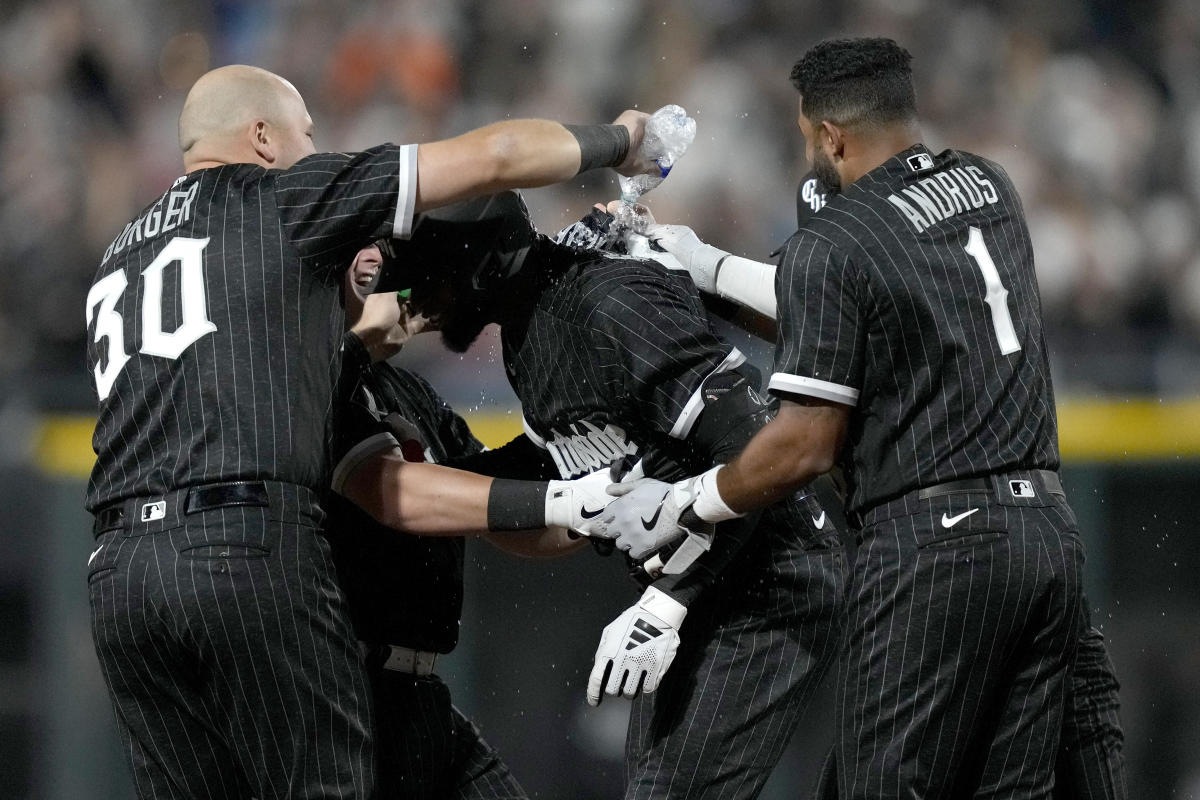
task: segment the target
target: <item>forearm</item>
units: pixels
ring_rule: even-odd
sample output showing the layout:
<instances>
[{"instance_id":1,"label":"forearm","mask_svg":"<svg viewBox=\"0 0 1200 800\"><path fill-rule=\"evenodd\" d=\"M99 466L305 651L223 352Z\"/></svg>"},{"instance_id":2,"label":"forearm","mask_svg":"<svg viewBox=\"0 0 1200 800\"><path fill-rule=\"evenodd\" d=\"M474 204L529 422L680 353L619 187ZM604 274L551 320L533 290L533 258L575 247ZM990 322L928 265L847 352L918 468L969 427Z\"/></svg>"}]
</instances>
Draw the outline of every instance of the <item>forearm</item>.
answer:
<instances>
[{"instance_id":1,"label":"forearm","mask_svg":"<svg viewBox=\"0 0 1200 800\"><path fill-rule=\"evenodd\" d=\"M524 533L486 534L484 538L498 548L514 555L529 558L548 558L566 555L586 546L587 540L581 537L571 537L565 528L555 526L536 531L532 531Z\"/></svg>"},{"instance_id":2,"label":"forearm","mask_svg":"<svg viewBox=\"0 0 1200 800\"><path fill-rule=\"evenodd\" d=\"M775 266L728 254L718 261L715 274L715 289L718 296L730 300L771 319L776 319Z\"/></svg>"},{"instance_id":3,"label":"forearm","mask_svg":"<svg viewBox=\"0 0 1200 800\"><path fill-rule=\"evenodd\" d=\"M398 449L377 453L352 470L348 477L335 483L335 489L387 527L417 535L459 536L536 531L551 525L584 530L611 498L605 491L610 481L606 470L572 481L538 481L497 479L436 464L406 461Z\"/></svg>"},{"instance_id":4,"label":"forearm","mask_svg":"<svg viewBox=\"0 0 1200 800\"><path fill-rule=\"evenodd\" d=\"M404 461L396 457L385 457L379 469L360 469L342 491L346 496L387 527L413 534L435 536L460 536L488 533L488 506L493 478L429 463Z\"/></svg>"},{"instance_id":5,"label":"forearm","mask_svg":"<svg viewBox=\"0 0 1200 800\"><path fill-rule=\"evenodd\" d=\"M776 417L756 434L739 456L716 474L716 487L723 502L733 511L746 512L764 507L783 499L833 467L846 435L850 410L849 406L821 401L798 403L784 401Z\"/></svg>"},{"instance_id":6,"label":"forearm","mask_svg":"<svg viewBox=\"0 0 1200 800\"><path fill-rule=\"evenodd\" d=\"M689 606L733 560L757 532L760 513L753 513L744 517L720 523L716 529L711 550L703 555L681 573L673 575L665 575L655 580L653 586L669 595L684 606Z\"/></svg>"},{"instance_id":7,"label":"forearm","mask_svg":"<svg viewBox=\"0 0 1200 800\"><path fill-rule=\"evenodd\" d=\"M420 211L480 195L509 189L537 187L566 180L579 173L582 167L598 166L589 163L577 137L564 125L550 120L526 119L498 122L451 139L421 145L418 149L418 183L416 195L416 210Z\"/></svg>"}]
</instances>

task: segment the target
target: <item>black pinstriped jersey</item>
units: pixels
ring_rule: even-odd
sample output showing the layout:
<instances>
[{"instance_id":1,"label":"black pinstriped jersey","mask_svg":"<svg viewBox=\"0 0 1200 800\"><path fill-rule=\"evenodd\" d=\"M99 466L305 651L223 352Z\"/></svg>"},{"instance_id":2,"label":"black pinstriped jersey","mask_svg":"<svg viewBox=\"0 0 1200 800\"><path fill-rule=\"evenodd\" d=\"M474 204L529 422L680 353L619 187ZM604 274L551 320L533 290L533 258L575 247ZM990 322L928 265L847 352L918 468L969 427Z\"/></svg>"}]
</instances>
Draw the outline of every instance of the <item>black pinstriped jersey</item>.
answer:
<instances>
[{"instance_id":1,"label":"black pinstriped jersey","mask_svg":"<svg viewBox=\"0 0 1200 800\"><path fill-rule=\"evenodd\" d=\"M243 478L271 478L319 490L325 482L327 427L343 325L339 276L358 248L373 238L408 235L416 187L416 146L383 145L360 153L312 154L285 171L242 164L199 170L183 177L125 228L105 253L87 299L88 365L94 376L100 403L93 444L98 457L89 485L86 505L90 511L124 497L156 495L183 486Z\"/></svg>"},{"instance_id":2,"label":"black pinstriped jersey","mask_svg":"<svg viewBox=\"0 0 1200 800\"><path fill-rule=\"evenodd\" d=\"M807 218L785 248L777 275L779 334L770 389L779 395L809 395L852 405L849 463L844 465L851 490L849 509L857 512L916 488L959 478L1019 468L1057 468L1059 462L1055 408L1043 332L1033 253L1020 201L1007 175L998 165L972 154L948 150L936 156L917 145L868 173Z\"/></svg>"},{"instance_id":3,"label":"black pinstriped jersey","mask_svg":"<svg viewBox=\"0 0 1200 800\"><path fill-rule=\"evenodd\" d=\"M668 272L656 264L620 257L597 257L572 266L541 293L531 315L519 322L505 322L501 330L505 368L521 403L527 435L550 452L563 479L608 467L612 461L628 454L640 456L651 452L682 467L691 457L682 445L703 408L700 385L708 375L741 365L745 356L719 339L707 321L697 291L687 276ZM655 476L671 480L685 476L687 470Z\"/></svg>"},{"instance_id":4,"label":"black pinstriped jersey","mask_svg":"<svg viewBox=\"0 0 1200 800\"><path fill-rule=\"evenodd\" d=\"M423 537L402 533L383 526L338 493L346 477L367 458L381 451L399 447L408 461L439 463L480 453L483 447L466 425L422 377L382 362L373 364L354 335L346 335L346 352L334 415L333 482L334 493L326 499L326 528L342 587L347 593L356 633L360 639L377 644L391 644L444 653L453 649L457 642L462 603L464 540L460 537Z\"/></svg>"}]
</instances>

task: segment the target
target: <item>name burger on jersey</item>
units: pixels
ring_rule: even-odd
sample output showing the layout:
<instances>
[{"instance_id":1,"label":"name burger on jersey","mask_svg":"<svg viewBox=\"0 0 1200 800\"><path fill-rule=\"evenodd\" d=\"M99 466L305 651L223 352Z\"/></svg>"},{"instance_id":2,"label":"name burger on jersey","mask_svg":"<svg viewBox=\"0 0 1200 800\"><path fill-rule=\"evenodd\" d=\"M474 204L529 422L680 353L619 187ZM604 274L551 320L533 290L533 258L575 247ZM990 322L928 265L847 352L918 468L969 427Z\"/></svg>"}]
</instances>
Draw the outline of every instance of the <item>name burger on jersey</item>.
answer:
<instances>
[{"instance_id":1,"label":"name burger on jersey","mask_svg":"<svg viewBox=\"0 0 1200 800\"><path fill-rule=\"evenodd\" d=\"M609 467L613 462L627 454L635 454L639 449L637 445L629 441L623 428L609 423L602 429L587 420L568 425L569 433L554 432L553 438L546 440L545 445L552 457L563 479L571 479Z\"/></svg>"},{"instance_id":2,"label":"name burger on jersey","mask_svg":"<svg viewBox=\"0 0 1200 800\"><path fill-rule=\"evenodd\" d=\"M171 190L164 194L142 215L125 226L121 233L107 248L101 261L101 267L114 255L121 252L125 247L167 232L191 220L192 210L200 185L199 181L194 181L187 190Z\"/></svg>"},{"instance_id":3,"label":"name burger on jersey","mask_svg":"<svg viewBox=\"0 0 1200 800\"><path fill-rule=\"evenodd\" d=\"M950 168L933 173L889 196L888 201L899 210L918 233L936 224L963 212L978 209L998 201L998 194L993 184L977 166Z\"/></svg>"}]
</instances>

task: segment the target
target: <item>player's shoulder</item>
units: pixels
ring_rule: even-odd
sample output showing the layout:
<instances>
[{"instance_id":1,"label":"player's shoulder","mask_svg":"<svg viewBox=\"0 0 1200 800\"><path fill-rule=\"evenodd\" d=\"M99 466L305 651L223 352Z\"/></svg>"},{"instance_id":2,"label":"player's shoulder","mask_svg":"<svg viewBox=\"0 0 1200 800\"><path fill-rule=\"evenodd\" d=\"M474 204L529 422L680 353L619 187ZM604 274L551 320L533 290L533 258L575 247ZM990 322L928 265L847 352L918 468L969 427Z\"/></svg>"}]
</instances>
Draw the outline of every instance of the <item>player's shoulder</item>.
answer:
<instances>
[{"instance_id":1,"label":"player's shoulder","mask_svg":"<svg viewBox=\"0 0 1200 800\"><path fill-rule=\"evenodd\" d=\"M670 301L682 295L695 294L696 290L686 275L679 275L652 261L619 255L604 254L580 261L564 274L553 294L552 306L558 309L570 308L578 324L589 324L598 313L617 313L632 306L670 305Z\"/></svg>"}]
</instances>

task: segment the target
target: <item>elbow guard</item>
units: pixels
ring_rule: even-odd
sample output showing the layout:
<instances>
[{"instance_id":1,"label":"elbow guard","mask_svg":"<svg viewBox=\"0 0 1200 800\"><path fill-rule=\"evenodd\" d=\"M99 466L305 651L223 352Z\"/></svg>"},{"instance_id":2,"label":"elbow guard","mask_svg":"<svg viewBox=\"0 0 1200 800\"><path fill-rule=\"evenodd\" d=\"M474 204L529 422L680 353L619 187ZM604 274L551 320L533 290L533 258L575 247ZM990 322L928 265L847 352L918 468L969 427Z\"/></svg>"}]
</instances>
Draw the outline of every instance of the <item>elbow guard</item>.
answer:
<instances>
[{"instance_id":1,"label":"elbow guard","mask_svg":"<svg viewBox=\"0 0 1200 800\"><path fill-rule=\"evenodd\" d=\"M714 374L706 378L701 388L703 409L688 438L689 444L710 463L725 463L737 455L757 432L774 417L775 405L758 391L757 370L744 365L740 368Z\"/></svg>"}]
</instances>

